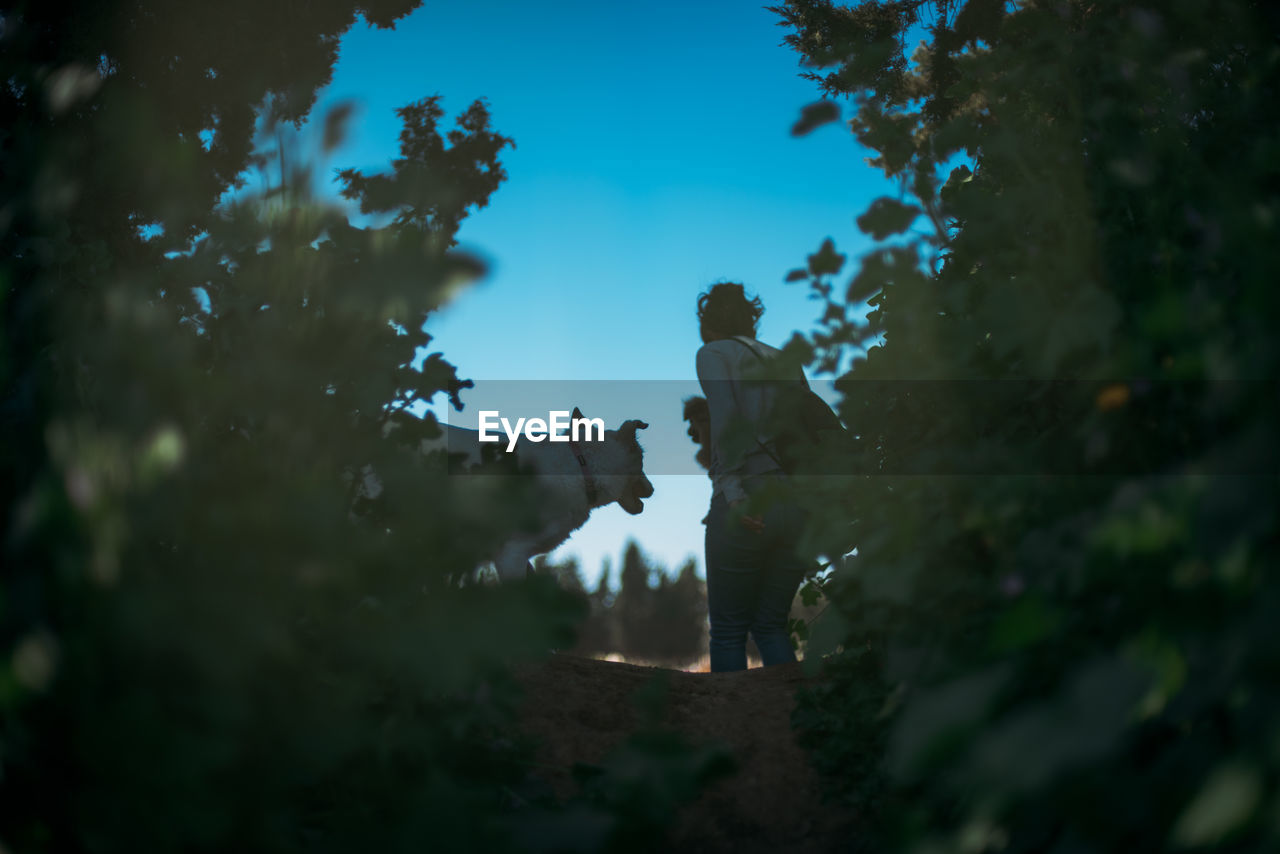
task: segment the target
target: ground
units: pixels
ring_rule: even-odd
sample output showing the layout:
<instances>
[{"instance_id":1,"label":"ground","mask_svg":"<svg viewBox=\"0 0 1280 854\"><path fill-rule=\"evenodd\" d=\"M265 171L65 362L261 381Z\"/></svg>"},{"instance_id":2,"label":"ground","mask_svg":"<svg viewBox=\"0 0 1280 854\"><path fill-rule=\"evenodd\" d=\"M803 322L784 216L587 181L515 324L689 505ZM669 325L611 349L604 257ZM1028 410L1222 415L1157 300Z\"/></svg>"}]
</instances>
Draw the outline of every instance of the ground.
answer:
<instances>
[{"instance_id":1,"label":"ground","mask_svg":"<svg viewBox=\"0 0 1280 854\"><path fill-rule=\"evenodd\" d=\"M670 842L673 850L696 852L782 852L806 854L854 850L853 817L845 810L823 800L819 779L809 763L807 751L797 743L790 722L796 689L806 680L800 665L784 665L732 673L689 673L558 654L520 674L526 693L522 716L524 731L541 742L539 765L546 770L547 781L560 798L572 794L576 785L569 771L576 762L596 763L637 728L636 693L659 677L667 683L663 725L679 731L696 743L717 742L730 748L738 764L737 772L715 783L677 817Z\"/></svg>"}]
</instances>

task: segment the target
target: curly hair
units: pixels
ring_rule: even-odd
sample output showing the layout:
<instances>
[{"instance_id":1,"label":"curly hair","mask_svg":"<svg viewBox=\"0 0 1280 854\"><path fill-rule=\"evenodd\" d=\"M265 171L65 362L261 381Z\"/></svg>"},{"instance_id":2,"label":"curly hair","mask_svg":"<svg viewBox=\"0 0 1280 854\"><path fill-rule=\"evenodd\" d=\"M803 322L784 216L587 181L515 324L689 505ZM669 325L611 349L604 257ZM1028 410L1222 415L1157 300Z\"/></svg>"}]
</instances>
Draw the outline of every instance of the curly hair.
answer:
<instances>
[{"instance_id":1,"label":"curly hair","mask_svg":"<svg viewBox=\"0 0 1280 854\"><path fill-rule=\"evenodd\" d=\"M682 416L684 420L691 422L695 420L709 420L709 406L705 397L699 396L693 396L683 400L683 411Z\"/></svg>"},{"instance_id":2,"label":"curly hair","mask_svg":"<svg viewBox=\"0 0 1280 854\"><path fill-rule=\"evenodd\" d=\"M708 291L700 295L697 302L697 313L702 330L710 329L725 335L741 335L755 337L758 322L765 310L759 296L747 300L743 283L722 282L712 285Z\"/></svg>"}]
</instances>

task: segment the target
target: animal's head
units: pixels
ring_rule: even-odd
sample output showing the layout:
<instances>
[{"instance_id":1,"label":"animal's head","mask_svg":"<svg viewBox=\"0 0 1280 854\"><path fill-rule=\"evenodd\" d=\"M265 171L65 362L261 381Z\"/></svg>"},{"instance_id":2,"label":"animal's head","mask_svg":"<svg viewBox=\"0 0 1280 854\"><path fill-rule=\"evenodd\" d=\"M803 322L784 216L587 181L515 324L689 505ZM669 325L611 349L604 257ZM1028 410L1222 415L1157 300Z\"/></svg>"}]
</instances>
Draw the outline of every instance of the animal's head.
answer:
<instances>
[{"instance_id":1,"label":"animal's head","mask_svg":"<svg viewBox=\"0 0 1280 854\"><path fill-rule=\"evenodd\" d=\"M637 439L637 431L649 427L645 421L632 419L626 421L616 430L605 430L604 442L586 442L583 446L588 458L591 476L597 487L601 504L616 501L628 514L639 515L644 509L643 500L652 496L655 490L643 470L643 451ZM571 416L575 420L585 418L576 406Z\"/></svg>"}]
</instances>

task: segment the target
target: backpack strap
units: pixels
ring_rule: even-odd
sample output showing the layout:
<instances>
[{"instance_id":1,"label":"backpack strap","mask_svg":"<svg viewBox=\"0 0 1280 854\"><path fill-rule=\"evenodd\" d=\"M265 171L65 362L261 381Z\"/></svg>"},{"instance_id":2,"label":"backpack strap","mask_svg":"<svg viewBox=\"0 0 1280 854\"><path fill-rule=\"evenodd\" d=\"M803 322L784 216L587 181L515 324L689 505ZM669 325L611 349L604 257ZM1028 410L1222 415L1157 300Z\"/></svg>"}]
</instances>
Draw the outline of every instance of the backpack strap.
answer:
<instances>
[{"instance_id":1,"label":"backpack strap","mask_svg":"<svg viewBox=\"0 0 1280 854\"><path fill-rule=\"evenodd\" d=\"M753 347L747 341L755 339L748 339L744 336L732 336L730 339L740 344L750 351L762 365L767 365L767 360ZM806 389L810 388L808 384L807 379L804 375L803 371L800 371L800 378Z\"/></svg>"},{"instance_id":2,"label":"backpack strap","mask_svg":"<svg viewBox=\"0 0 1280 854\"><path fill-rule=\"evenodd\" d=\"M770 449L766 443L760 440L758 433L755 433L755 440L758 446L785 472L786 468L775 452ZM751 346L743 336L732 336L727 340L732 340L742 345L753 354L762 365L766 364L766 360L755 348ZM732 380L734 390L737 386L737 380ZM738 407L741 412L741 404L739 403Z\"/></svg>"},{"instance_id":3,"label":"backpack strap","mask_svg":"<svg viewBox=\"0 0 1280 854\"><path fill-rule=\"evenodd\" d=\"M731 336L730 340L732 340L742 345L749 351L763 364L765 363L764 357L753 347L748 343L748 339L744 336Z\"/></svg>"}]
</instances>

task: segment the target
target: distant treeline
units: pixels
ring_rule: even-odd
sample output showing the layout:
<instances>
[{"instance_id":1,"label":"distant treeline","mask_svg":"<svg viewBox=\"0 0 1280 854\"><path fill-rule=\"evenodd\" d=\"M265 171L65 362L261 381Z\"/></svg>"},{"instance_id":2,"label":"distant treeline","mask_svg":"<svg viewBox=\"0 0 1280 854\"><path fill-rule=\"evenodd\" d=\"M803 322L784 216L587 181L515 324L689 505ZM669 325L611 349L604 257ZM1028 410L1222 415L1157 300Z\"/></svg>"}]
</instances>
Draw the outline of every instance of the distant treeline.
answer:
<instances>
[{"instance_id":1,"label":"distant treeline","mask_svg":"<svg viewBox=\"0 0 1280 854\"><path fill-rule=\"evenodd\" d=\"M572 557L556 564L544 556L534 559L535 572L555 578L561 588L585 600L589 610L578 630L571 654L595 657L619 656L629 661L674 668L687 668L699 665L708 653L708 618L705 580L697 574L697 561L691 557L675 572L649 558L633 539L624 548L621 569L615 585L612 565L607 557L594 589L588 589L578 561ZM798 598L791 613L793 625L810 623L825 608L825 600ZM754 642L749 639L747 649L753 667L760 663ZM796 633L803 638L807 633L799 628Z\"/></svg>"},{"instance_id":2,"label":"distant treeline","mask_svg":"<svg viewBox=\"0 0 1280 854\"><path fill-rule=\"evenodd\" d=\"M690 666L707 653L706 582L696 574L696 561L690 557L675 574L648 558L635 541L627 541L616 585L612 566L607 559L594 589L588 589L578 562L572 558L561 563L552 563L542 556L535 561L535 571L555 576L562 587L584 598L589 606L588 615L579 628L573 654L600 657L616 654L628 660L673 667Z\"/></svg>"}]
</instances>

